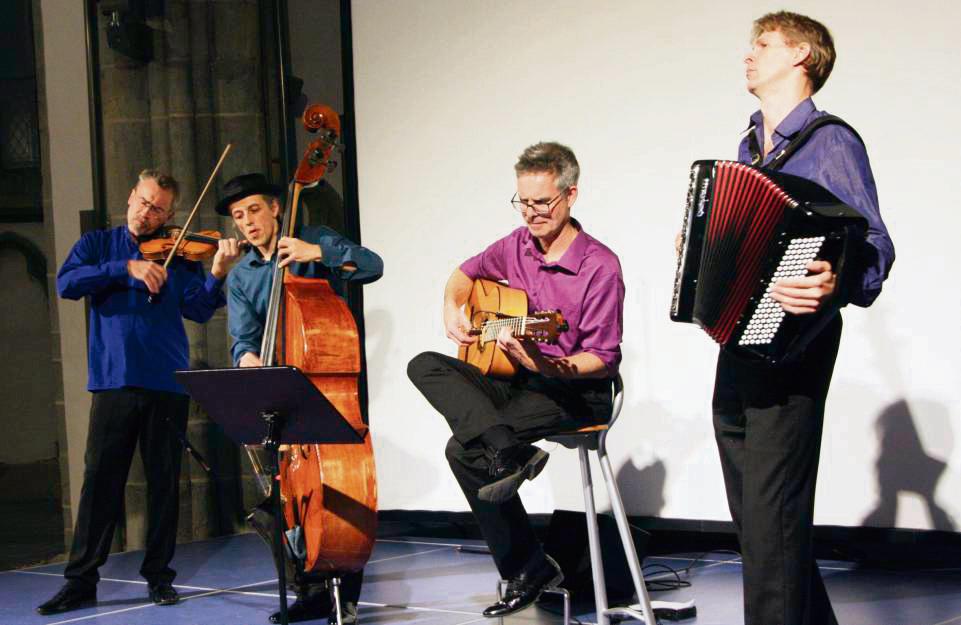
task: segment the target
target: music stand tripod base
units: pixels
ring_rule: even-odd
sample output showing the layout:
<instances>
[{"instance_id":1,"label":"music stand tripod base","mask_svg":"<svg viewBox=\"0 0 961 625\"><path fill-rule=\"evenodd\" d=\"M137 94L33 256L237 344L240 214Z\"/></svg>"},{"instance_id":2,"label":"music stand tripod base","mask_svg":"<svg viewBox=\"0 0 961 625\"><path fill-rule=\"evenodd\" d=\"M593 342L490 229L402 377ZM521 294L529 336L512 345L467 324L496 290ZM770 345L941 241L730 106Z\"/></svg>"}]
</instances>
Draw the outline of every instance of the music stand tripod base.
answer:
<instances>
[{"instance_id":1,"label":"music stand tripod base","mask_svg":"<svg viewBox=\"0 0 961 625\"><path fill-rule=\"evenodd\" d=\"M262 444L268 451L271 486L270 494L275 517L274 548L278 569L278 584L281 624L288 625L286 586L285 553L282 536L284 519L279 490L279 445L287 444L361 443L363 438L297 367L286 366L175 371L175 378L234 442L244 445Z\"/></svg>"}]
</instances>

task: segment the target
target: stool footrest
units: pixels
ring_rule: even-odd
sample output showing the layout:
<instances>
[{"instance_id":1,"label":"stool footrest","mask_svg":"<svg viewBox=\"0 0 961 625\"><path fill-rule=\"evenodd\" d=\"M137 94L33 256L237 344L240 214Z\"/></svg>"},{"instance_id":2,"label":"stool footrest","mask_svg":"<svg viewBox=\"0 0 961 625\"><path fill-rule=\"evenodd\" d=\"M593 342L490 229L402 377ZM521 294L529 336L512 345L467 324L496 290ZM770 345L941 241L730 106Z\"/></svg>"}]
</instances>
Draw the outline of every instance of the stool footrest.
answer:
<instances>
[{"instance_id":1,"label":"stool footrest","mask_svg":"<svg viewBox=\"0 0 961 625\"><path fill-rule=\"evenodd\" d=\"M696 618L697 612L694 600L683 602L651 601L654 618L650 623L645 617L643 608L639 603L626 607L615 607L605 610L604 614L610 617L616 617L611 620L621 620L627 618L637 619L648 625L656 625L659 619L678 621Z\"/></svg>"},{"instance_id":2,"label":"stool footrest","mask_svg":"<svg viewBox=\"0 0 961 625\"><path fill-rule=\"evenodd\" d=\"M657 625L655 621L648 621L639 605L638 606L609 608L603 612L608 617L617 617L614 620L636 619L642 622L646 625Z\"/></svg>"}]
</instances>

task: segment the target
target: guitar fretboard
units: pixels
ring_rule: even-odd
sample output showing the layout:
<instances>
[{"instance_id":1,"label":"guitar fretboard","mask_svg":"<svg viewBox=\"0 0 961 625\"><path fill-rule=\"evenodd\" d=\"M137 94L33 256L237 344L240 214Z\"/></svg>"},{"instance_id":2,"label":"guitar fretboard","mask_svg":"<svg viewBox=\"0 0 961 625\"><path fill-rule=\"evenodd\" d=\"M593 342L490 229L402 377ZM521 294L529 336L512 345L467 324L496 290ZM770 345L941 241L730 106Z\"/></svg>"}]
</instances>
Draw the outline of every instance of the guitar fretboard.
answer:
<instances>
[{"instance_id":1,"label":"guitar fretboard","mask_svg":"<svg viewBox=\"0 0 961 625\"><path fill-rule=\"evenodd\" d=\"M511 317L511 318L491 320L481 324L481 341L484 342L494 341L502 328L508 328L513 336L521 336L526 334L528 327L540 324L548 323L549 320L532 317Z\"/></svg>"}]
</instances>

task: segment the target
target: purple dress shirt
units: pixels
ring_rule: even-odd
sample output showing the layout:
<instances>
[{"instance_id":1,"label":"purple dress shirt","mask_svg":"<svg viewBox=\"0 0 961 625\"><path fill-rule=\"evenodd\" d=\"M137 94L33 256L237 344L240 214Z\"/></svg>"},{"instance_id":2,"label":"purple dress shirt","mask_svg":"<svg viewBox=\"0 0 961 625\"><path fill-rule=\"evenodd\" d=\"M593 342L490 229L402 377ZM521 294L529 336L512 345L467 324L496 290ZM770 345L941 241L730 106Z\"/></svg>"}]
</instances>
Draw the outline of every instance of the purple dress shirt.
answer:
<instances>
[{"instance_id":1,"label":"purple dress shirt","mask_svg":"<svg viewBox=\"0 0 961 625\"><path fill-rule=\"evenodd\" d=\"M616 375L621 358L620 344L622 339L624 286L619 260L611 250L585 232L576 221L571 220L579 232L561 258L555 262L546 262L528 229L522 226L462 264L459 268L471 279L485 278L497 281L506 280L510 287L526 291L528 298L528 313L537 310L560 310L569 326L569 331L560 334L557 345L538 344L541 352L550 357L562 357L584 352L593 354L602 360L611 376Z\"/></svg>"},{"instance_id":2,"label":"purple dress shirt","mask_svg":"<svg viewBox=\"0 0 961 625\"><path fill-rule=\"evenodd\" d=\"M866 308L877 298L888 275L895 258L894 246L879 211L877 191L865 147L855 135L842 126L828 125L816 131L804 146L792 155L780 171L816 182L863 215L868 221L867 242L877 251L866 267L861 280L851 286L850 302ZM775 129L772 138L774 146L760 166L764 167L787 145L793 137L811 122L827 113L816 109L812 99L806 98ZM759 145L763 145L764 136L762 111L757 111L750 117ZM747 134L739 145L738 160L750 165L751 157Z\"/></svg>"}]
</instances>

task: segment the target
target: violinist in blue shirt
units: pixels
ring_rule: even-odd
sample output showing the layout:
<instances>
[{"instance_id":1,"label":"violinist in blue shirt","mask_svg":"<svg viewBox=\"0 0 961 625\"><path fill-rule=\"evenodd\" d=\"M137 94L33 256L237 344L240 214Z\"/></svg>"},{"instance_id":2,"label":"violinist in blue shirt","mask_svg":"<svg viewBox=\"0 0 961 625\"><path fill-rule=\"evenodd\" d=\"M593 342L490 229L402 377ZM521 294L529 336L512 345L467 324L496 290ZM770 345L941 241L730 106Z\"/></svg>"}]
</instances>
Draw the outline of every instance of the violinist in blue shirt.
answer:
<instances>
[{"instance_id":1,"label":"violinist in blue shirt","mask_svg":"<svg viewBox=\"0 0 961 625\"><path fill-rule=\"evenodd\" d=\"M189 401L184 389L174 380L173 371L188 367L188 344L183 318L204 324L225 301L222 286L233 263L240 257L236 239L221 239L208 276L199 263L176 257L168 267L143 259L138 243L156 233L173 217L179 184L170 176L153 168L142 171L128 198L126 224L109 230L86 233L74 246L56 276L59 296L69 299L89 298L88 390L93 393L85 460L85 471L72 546L62 589L36 610L42 614L53 614L95 604L99 568L106 560L116 525L122 513L125 486L135 447L139 441L147 482L147 521L146 550L140 572L147 581L150 599L160 605L172 605L180 600L172 584L176 572L169 566L176 544L179 501L179 479L182 454L181 437L186 427Z\"/></svg>"},{"instance_id":2,"label":"violinist in blue shirt","mask_svg":"<svg viewBox=\"0 0 961 625\"><path fill-rule=\"evenodd\" d=\"M227 279L229 331L233 342L231 351L234 364L241 367L263 366L260 353L274 265L288 266L295 275L328 280L335 292L342 296L347 282L370 283L381 277L384 263L377 254L345 238L332 229L322 226L301 227L297 237L280 237L280 187L272 184L261 174L253 173L234 177L225 185L222 199L215 208L219 214L231 217L237 230L250 243L250 248ZM337 623L327 580L309 576L298 576L292 583L298 599L288 610L289 623L330 617L330 623ZM343 623L356 623L356 605L360 594L363 572L343 576ZM280 622L279 612L270 616L270 622Z\"/></svg>"}]
</instances>

